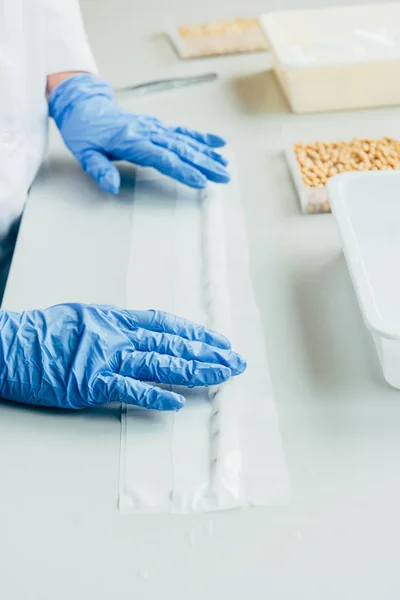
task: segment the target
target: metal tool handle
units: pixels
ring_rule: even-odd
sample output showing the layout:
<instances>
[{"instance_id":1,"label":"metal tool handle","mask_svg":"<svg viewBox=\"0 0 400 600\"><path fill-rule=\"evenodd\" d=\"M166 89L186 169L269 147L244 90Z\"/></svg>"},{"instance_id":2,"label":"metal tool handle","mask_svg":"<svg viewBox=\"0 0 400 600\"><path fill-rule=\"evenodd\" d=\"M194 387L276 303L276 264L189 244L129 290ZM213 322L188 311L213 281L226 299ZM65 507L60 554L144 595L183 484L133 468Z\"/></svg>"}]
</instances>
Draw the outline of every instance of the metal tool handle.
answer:
<instances>
[{"instance_id":1,"label":"metal tool handle","mask_svg":"<svg viewBox=\"0 0 400 600\"><path fill-rule=\"evenodd\" d=\"M206 74L193 76L164 79L147 82L130 86L118 88L114 91L119 92L132 92L136 94L142 94L153 93L185 87L214 81L218 78L218 73L208 73Z\"/></svg>"}]
</instances>

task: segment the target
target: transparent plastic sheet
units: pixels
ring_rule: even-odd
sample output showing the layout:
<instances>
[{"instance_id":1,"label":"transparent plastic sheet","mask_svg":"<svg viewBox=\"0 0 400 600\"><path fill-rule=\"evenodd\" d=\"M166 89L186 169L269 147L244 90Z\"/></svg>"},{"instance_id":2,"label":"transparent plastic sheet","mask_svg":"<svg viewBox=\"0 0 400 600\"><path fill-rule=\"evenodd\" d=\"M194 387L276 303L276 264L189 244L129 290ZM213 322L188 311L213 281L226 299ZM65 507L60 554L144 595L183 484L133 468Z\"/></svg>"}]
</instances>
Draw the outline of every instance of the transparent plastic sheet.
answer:
<instances>
[{"instance_id":1,"label":"transparent plastic sheet","mask_svg":"<svg viewBox=\"0 0 400 600\"><path fill-rule=\"evenodd\" d=\"M221 386L207 389L179 390L188 399L185 408L178 413L157 413L124 406L122 417L120 477L120 509L123 513L144 512L204 512L248 505L281 504L289 500L289 480L284 458L268 368L260 318L253 294L249 270L245 226L235 174L229 186L211 186L206 193L191 190L152 172L139 170L135 190L131 255L127 277L127 306L134 308L157 308L170 311L218 329L230 337L235 348L247 358L248 368L245 374Z\"/></svg>"}]
</instances>

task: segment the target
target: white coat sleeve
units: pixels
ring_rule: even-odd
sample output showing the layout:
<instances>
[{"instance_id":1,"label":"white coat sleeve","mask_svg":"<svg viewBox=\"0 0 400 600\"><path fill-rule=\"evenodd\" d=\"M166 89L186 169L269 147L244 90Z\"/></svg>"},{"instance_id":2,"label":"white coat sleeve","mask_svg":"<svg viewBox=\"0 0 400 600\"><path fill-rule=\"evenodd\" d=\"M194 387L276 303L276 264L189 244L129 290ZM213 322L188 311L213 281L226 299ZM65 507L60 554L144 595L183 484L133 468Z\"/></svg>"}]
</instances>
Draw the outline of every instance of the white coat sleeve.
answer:
<instances>
[{"instance_id":1,"label":"white coat sleeve","mask_svg":"<svg viewBox=\"0 0 400 600\"><path fill-rule=\"evenodd\" d=\"M41 0L44 17L46 53L46 65L47 75L68 71L84 71L97 74L97 68L85 31L81 12L78 0Z\"/></svg>"}]
</instances>

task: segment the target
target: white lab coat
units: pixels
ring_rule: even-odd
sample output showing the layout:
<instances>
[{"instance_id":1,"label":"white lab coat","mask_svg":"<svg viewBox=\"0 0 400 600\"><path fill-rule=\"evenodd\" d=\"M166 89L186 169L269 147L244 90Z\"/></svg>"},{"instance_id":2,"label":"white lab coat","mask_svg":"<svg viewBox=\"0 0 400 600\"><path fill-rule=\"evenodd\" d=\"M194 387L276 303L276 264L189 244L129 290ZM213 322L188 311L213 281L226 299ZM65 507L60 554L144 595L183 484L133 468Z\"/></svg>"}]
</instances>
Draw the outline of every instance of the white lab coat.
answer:
<instances>
[{"instance_id":1,"label":"white lab coat","mask_svg":"<svg viewBox=\"0 0 400 600\"><path fill-rule=\"evenodd\" d=\"M48 116L48 107L46 97L46 78L49 74L67 71L81 71L96 72L96 66L85 35L78 0L0 0L0 268L9 255L13 242L11 230L21 215L28 191L42 160L46 144Z\"/></svg>"}]
</instances>

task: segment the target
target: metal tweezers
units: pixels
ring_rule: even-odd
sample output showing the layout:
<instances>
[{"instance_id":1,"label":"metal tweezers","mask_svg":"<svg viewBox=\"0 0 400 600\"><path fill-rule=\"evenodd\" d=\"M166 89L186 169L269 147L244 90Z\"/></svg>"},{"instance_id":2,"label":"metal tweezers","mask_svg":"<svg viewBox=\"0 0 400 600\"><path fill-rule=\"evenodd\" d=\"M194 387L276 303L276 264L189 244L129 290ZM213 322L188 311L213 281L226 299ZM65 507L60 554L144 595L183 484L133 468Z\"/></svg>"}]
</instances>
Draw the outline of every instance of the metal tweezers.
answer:
<instances>
[{"instance_id":1,"label":"metal tweezers","mask_svg":"<svg viewBox=\"0 0 400 600\"><path fill-rule=\"evenodd\" d=\"M209 73L201 75L158 80L148 82L116 89L116 92L132 92L135 94L144 94L153 93L185 87L208 82L215 81L218 77L217 73Z\"/></svg>"}]
</instances>

